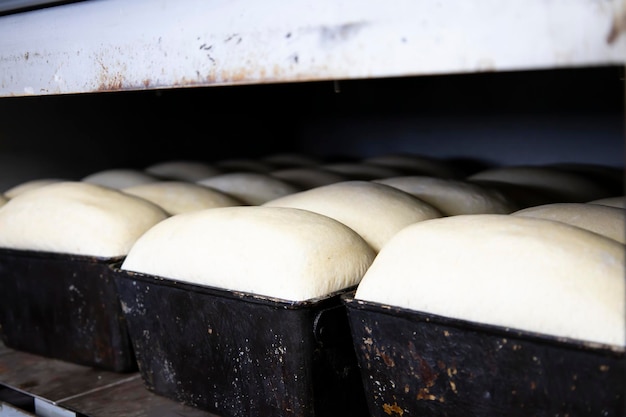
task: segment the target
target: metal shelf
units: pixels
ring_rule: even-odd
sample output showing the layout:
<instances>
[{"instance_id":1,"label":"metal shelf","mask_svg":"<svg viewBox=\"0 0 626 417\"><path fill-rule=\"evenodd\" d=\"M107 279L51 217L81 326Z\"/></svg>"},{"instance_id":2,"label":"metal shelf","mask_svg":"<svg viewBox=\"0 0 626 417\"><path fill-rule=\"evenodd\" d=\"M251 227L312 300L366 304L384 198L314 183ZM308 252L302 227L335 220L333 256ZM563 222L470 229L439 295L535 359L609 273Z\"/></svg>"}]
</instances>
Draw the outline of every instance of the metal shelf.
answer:
<instances>
[{"instance_id":1,"label":"metal shelf","mask_svg":"<svg viewBox=\"0 0 626 417\"><path fill-rule=\"evenodd\" d=\"M117 417L122 415L129 417L167 416L206 417L219 417L214 414L184 405L164 397L156 395L146 389L138 372L130 373L118 373L101 370L10 349L0 342L0 417Z\"/></svg>"},{"instance_id":2,"label":"metal shelf","mask_svg":"<svg viewBox=\"0 0 626 417\"><path fill-rule=\"evenodd\" d=\"M397 1L393 3L373 0L360 1L298 0L289 3L273 0L260 3L251 1L153 0L88 0L0 16L0 97L243 84L249 84L388 77L611 65L626 64L626 2L622 0L514 0L503 3L490 0Z\"/></svg>"}]
</instances>

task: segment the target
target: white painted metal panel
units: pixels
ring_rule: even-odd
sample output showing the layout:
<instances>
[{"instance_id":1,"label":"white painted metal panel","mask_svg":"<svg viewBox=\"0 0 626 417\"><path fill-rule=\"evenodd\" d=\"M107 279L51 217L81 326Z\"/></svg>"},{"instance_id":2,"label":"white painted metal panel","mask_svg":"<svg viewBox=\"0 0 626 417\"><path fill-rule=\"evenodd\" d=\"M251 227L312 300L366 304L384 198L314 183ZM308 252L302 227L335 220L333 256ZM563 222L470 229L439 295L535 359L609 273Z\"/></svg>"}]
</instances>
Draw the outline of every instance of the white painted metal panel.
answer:
<instances>
[{"instance_id":1,"label":"white painted metal panel","mask_svg":"<svg viewBox=\"0 0 626 417\"><path fill-rule=\"evenodd\" d=\"M626 0L387 0L294 0L289 2L274 0L90 0L0 17L0 96L38 95L232 84L243 84L514 70L621 64L626 62Z\"/></svg>"}]
</instances>

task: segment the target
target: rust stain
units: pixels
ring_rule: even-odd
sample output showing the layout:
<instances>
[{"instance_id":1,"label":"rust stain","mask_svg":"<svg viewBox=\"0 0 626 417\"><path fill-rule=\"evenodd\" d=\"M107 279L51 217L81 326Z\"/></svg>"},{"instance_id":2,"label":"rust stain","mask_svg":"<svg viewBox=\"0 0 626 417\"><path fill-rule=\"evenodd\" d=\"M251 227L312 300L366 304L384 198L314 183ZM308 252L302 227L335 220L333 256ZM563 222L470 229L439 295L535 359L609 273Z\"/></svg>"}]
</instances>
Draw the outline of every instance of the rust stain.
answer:
<instances>
[{"instance_id":1,"label":"rust stain","mask_svg":"<svg viewBox=\"0 0 626 417\"><path fill-rule=\"evenodd\" d=\"M399 407L397 403L394 403L392 406L386 403L384 404L383 405L383 409L386 414L390 415L395 414L401 416L403 415L404 411Z\"/></svg>"},{"instance_id":2,"label":"rust stain","mask_svg":"<svg viewBox=\"0 0 626 417\"><path fill-rule=\"evenodd\" d=\"M420 357L419 360L419 368L420 366L419 373L421 378L424 382L427 387L431 387L434 385L438 375L437 375L429 365L427 361Z\"/></svg>"},{"instance_id":3,"label":"rust stain","mask_svg":"<svg viewBox=\"0 0 626 417\"><path fill-rule=\"evenodd\" d=\"M385 364L389 367L394 367L395 365L395 364L394 360L390 356L383 352L380 352L380 356L383 360Z\"/></svg>"},{"instance_id":4,"label":"rust stain","mask_svg":"<svg viewBox=\"0 0 626 417\"><path fill-rule=\"evenodd\" d=\"M352 22L334 26L322 26L320 29L320 35L322 43L328 44L332 44L346 41L351 38L355 36L363 27L368 24L365 22Z\"/></svg>"},{"instance_id":5,"label":"rust stain","mask_svg":"<svg viewBox=\"0 0 626 417\"><path fill-rule=\"evenodd\" d=\"M622 33L626 32L626 2L622 1L620 5L617 6L613 13L611 28L607 36L606 40L608 44L613 44Z\"/></svg>"},{"instance_id":6,"label":"rust stain","mask_svg":"<svg viewBox=\"0 0 626 417\"><path fill-rule=\"evenodd\" d=\"M416 396L417 400L424 400L433 401L437 400L437 399L436 395L430 394L428 388L421 388Z\"/></svg>"}]
</instances>

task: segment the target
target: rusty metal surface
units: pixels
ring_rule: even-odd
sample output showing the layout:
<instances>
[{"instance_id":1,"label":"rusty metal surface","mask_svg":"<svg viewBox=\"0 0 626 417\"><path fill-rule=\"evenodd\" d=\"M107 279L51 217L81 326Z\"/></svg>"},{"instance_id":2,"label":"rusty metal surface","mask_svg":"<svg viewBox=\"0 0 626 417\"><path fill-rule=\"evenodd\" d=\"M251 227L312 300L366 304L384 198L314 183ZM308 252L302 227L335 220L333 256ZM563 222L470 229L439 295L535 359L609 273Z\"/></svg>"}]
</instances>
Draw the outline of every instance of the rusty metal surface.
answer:
<instances>
[{"instance_id":1,"label":"rusty metal surface","mask_svg":"<svg viewBox=\"0 0 626 417\"><path fill-rule=\"evenodd\" d=\"M100 259L89 257L29 251L2 249L0 253L0 327L2 340L8 347L66 361L118 372L133 371L137 369L125 322L113 281L108 276L108 265L117 259Z\"/></svg>"},{"instance_id":2,"label":"rusty metal surface","mask_svg":"<svg viewBox=\"0 0 626 417\"><path fill-rule=\"evenodd\" d=\"M626 357L623 349L610 349L589 343L569 341L508 329L476 324L353 299L346 298L354 340L368 398L370 415L380 417L410 415L431 415L457 417L474 415L487 416L545 417L554 416L590 416L595 415L623 417L626 410Z\"/></svg>"},{"instance_id":3,"label":"rusty metal surface","mask_svg":"<svg viewBox=\"0 0 626 417\"><path fill-rule=\"evenodd\" d=\"M387 2L373 0L344 2L300 0L286 4L275 0L260 4L250 1L228 2L182 1L111 0L81 2L0 17L0 96L40 95L108 91L379 77L621 64L626 62L626 36L624 32L625 0L573 0L567 1L517 0L495 7L492 0L450 0L435 2L397 1L391 8Z\"/></svg>"},{"instance_id":4,"label":"rusty metal surface","mask_svg":"<svg viewBox=\"0 0 626 417\"><path fill-rule=\"evenodd\" d=\"M13 350L0 343L0 386L6 387L3 392L6 396L7 389L12 389L19 393L54 403L59 407L92 417L124 416L131 417L173 416L200 417L219 417L214 414L181 404L148 391L138 373L119 373L101 370L32 354Z\"/></svg>"}]
</instances>

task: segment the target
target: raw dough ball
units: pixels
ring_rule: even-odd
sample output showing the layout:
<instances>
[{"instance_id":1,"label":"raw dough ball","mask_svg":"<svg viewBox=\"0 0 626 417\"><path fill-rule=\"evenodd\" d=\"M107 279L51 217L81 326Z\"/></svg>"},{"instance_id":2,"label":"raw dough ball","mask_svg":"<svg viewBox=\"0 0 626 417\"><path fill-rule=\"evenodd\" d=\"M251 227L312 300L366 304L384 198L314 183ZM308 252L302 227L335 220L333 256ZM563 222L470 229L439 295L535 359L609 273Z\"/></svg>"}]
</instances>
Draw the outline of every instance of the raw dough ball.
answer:
<instances>
[{"instance_id":1,"label":"raw dough ball","mask_svg":"<svg viewBox=\"0 0 626 417\"><path fill-rule=\"evenodd\" d=\"M229 195L217 190L197 184L181 181L164 181L162 182L156 182L129 187L122 190L126 193L143 198L156 204L172 215L181 213L209 208L233 206L244 205L241 201Z\"/></svg>"},{"instance_id":2,"label":"raw dough ball","mask_svg":"<svg viewBox=\"0 0 626 417\"><path fill-rule=\"evenodd\" d=\"M624 245L595 233L556 221L501 214L478 214L453 216L416 223L397 233L380 252L358 286L355 298L475 322L623 347L626 341L625 254Z\"/></svg>"},{"instance_id":3,"label":"raw dough ball","mask_svg":"<svg viewBox=\"0 0 626 417\"><path fill-rule=\"evenodd\" d=\"M300 188L267 174L247 172L234 172L214 176L197 181L196 183L216 189L232 196L240 200L249 205L260 205L270 200L300 191Z\"/></svg>"},{"instance_id":4,"label":"raw dough ball","mask_svg":"<svg viewBox=\"0 0 626 417\"><path fill-rule=\"evenodd\" d=\"M119 169L109 169L96 172L84 177L81 181L88 183L116 189L121 189L136 185L160 181L158 178L139 170L131 169L121 168Z\"/></svg>"},{"instance_id":5,"label":"raw dough ball","mask_svg":"<svg viewBox=\"0 0 626 417\"><path fill-rule=\"evenodd\" d=\"M508 214L516 209L515 203L501 193L479 185L459 180L420 176L403 176L377 180L375 182L391 186L406 192L426 202L439 209L444 215L475 214Z\"/></svg>"},{"instance_id":6,"label":"raw dough ball","mask_svg":"<svg viewBox=\"0 0 626 417\"><path fill-rule=\"evenodd\" d=\"M300 301L323 296L357 285L376 255L360 236L344 225L325 216L299 209L255 206L242 206L211 209L186 213L171 217L152 228L137 241L122 264L122 269L231 290L246 292L289 300Z\"/></svg>"},{"instance_id":7,"label":"raw dough ball","mask_svg":"<svg viewBox=\"0 0 626 417\"><path fill-rule=\"evenodd\" d=\"M284 181L291 183L304 190L348 180L346 176L341 174L320 168L310 167L300 167L296 168L289 168L273 171L269 174Z\"/></svg>"},{"instance_id":8,"label":"raw dough ball","mask_svg":"<svg viewBox=\"0 0 626 417\"><path fill-rule=\"evenodd\" d=\"M25 192L47 185L58 182L65 181L61 179L51 178L45 178L41 179L29 180L25 182L16 185L12 187L5 191L4 195L8 198L12 198Z\"/></svg>"},{"instance_id":9,"label":"raw dough ball","mask_svg":"<svg viewBox=\"0 0 626 417\"><path fill-rule=\"evenodd\" d=\"M514 187L522 187L528 190L537 190L538 195L548 199L544 199L541 204L564 202L584 202L594 199L611 196L598 183L579 174L565 171L547 166L504 166L506 167L492 168L479 172L468 177L470 181L485 185L493 184L498 185L510 185Z\"/></svg>"},{"instance_id":10,"label":"raw dough ball","mask_svg":"<svg viewBox=\"0 0 626 417\"><path fill-rule=\"evenodd\" d=\"M299 208L322 214L337 220L350 227L362 236L377 253L396 232L411 224L420 221L443 216L438 210L429 204L393 187L373 182L356 180L342 182L319 187L293 194L267 202L264 206Z\"/></svg>"},{"instance_id":11,"label":"raw dough ball","mask_svg":"<svg viewBox=\"0 0 626 417\"><path fill-rule=\"evenodd\" d=\"M146 200L123 193L117 190L80 181L68 181L47 185L10 199L0 210L0 247L24 250L29 250L103 257L115 257L124 256L138 237L152 226L168 217L160 207Z\"/></svg>"},{"instance_id":12,"label":"raw dough ball","mask_svg":"<svg viewBox=\"0 0 626 417\"><path fill-rule=\"evenodd\" d=\"M582 228L597 233L615 240L621 243L626 243L626 210L620 208L594 204L580 203L552 203L528 208L512 213L512 215L538 218L550 220L558 221Z\"/></svg>"},{"instance_id":13,"label":"raw dough ball","mask_svg":"<svg viewBox=\"0 0 626 417\"><path fill-rule=\"evenodd\" d=\"M160 179L186 181L193 182L215 175L220 174L221 170L205 162L189 160L172 160L170 161L163 161L149 166L145 168L145 172Z\"/></svg>"},{"instance_id":14,"label":"raw dough ball","mask_svg":"<svg viewBox=\"0 0 626 417\"><path fill-rule=\"evenodd\" d=\"M588 204L595 204L608 206L613 207L622 208L626 208L626 196L618 196L614 197L608 197L600 199L593 200L588 202Z\"/></svg>"}]
</instances>

